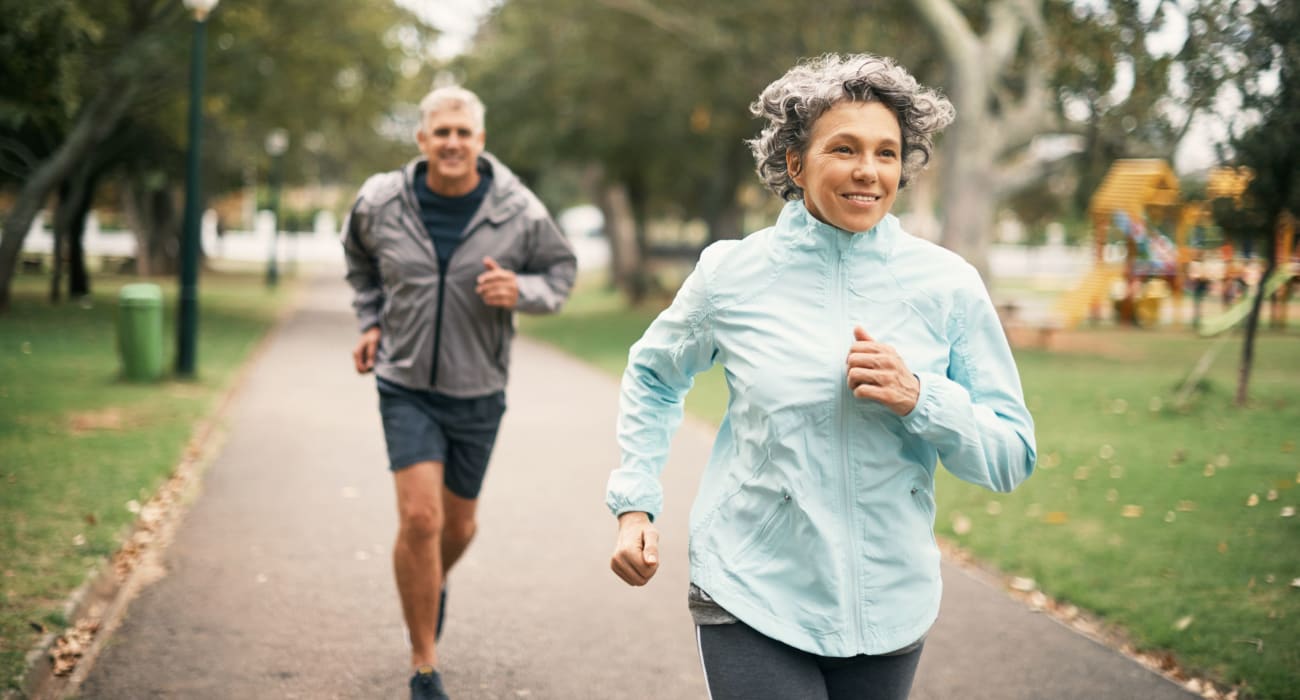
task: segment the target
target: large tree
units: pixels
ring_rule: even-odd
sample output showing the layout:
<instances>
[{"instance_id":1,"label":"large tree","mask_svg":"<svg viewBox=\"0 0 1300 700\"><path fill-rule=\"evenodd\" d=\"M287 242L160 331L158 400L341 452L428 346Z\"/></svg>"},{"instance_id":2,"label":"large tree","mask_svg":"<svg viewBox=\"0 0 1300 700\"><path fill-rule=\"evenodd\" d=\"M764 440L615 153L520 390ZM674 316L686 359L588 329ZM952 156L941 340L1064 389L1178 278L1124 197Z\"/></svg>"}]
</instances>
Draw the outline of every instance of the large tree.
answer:
<instances>
[{"instance_id":1,"label":"large tree","mask_svg":"<svg viewBox=\"0 0 1300 700\"><path fill-rule=\"evenodd\" d=\"M943 230L940 242L961 254L988 277L988 248L992 241L994 218L1001 203L1071 162L1038 156L1032 147L1041 136L1064 135L1084 136L1078 205L1083 205L1115 158L1141 156L1171 158L1195 117L1210 107L1229 73L1215 69L1226 34L1211 12L1195 3L1187 11L1174 2L1158 2L1146 13L1138 0L1107 0L1094 4L1063 0L912 0L911 4L930 31L947 68L944 84L959 116L941 143ZM1166 51L1152 44L1152 37L1172 13L1179 13L1194 28L1177 51ZM1120 71L1126 72L1127 85L1121 84Z\"/></svg>"},{"instance_id":2,"label":"large tree","mask_svg":"<svg viewBox=\"0 0 1300 700\"><path fill-rule=\"evenodd\" d=\"M1256 338L1264 299L1263 286L1280 264L1289 262L1276 256L1282 217L1300 215L1300 4L1283 0L1233 5L1240 56L1253 70L1243 72L1236 84L1242 95L1244 114L1258 118L1232 137L1233 162L1250 168L1254 174L1239 209L1220 208L1216 212L1220 225L1239 238L1261 242L1268 259L1246 323L1236 396L1238 406L1248 401Z\"/></svg>"},{"instance_id":3,"label":"large tree","mask_svg":"<svg viewBox=\"0 0 1300 700\"><path fill-rule=\"evenodd\" d=\"M0 255L0 310L7 305L10 284L22 242L35 216L51 195L62 191L56 229L75 237L76 225L103 174L111 171L130 204L127 211L140 227L142 264L164 265L179 233L178 198L185 135L191 17L177 0L0 0L5 26L0 32L0 66L5 67L6 83L0 102L0 179L20 186L14 205L4 219ZM305 170L336 181L352 180L404 158L410 145L396 143L383 128L394 123L393 109L418 97L430 30L389 0L325 4L308 0L252 0L220 5L209 19L208 83L205 90L205 190L219 191L241 185L244 172L267 162L262 143L271 128L288 128L293 146L286 157L289 178Z\"/></svg>"}]
</instances>

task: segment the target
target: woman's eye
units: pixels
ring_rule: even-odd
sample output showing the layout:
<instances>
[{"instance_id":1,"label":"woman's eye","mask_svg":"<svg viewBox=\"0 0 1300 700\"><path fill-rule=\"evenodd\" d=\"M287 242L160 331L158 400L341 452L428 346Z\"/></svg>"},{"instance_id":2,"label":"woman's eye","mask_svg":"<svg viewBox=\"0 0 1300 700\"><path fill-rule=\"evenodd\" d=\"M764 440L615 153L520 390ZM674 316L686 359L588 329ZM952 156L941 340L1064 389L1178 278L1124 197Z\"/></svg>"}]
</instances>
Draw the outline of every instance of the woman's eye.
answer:
<instances>
[{"instance_id":1,"label":"woman's eye","mask_svg":"<svg viewBox=\"0 0 1300 700\"><path fill-rule=\"evenodd\" d=\"M887 149L881 152L881 156L887 158L894 158L898 156L895 151L891 149Z\"/></svg>"},{"instance_id":2,"label":"woman's eye","mask_svg":"<svg viewBox=\"0 0 1300 700\"><path fill-rule=\"evenodd\" d=\"M853 151L847 146L838 146L833 149L833 152L838 153L843 153L848 154Z\"/></svg>"}]
</instances>

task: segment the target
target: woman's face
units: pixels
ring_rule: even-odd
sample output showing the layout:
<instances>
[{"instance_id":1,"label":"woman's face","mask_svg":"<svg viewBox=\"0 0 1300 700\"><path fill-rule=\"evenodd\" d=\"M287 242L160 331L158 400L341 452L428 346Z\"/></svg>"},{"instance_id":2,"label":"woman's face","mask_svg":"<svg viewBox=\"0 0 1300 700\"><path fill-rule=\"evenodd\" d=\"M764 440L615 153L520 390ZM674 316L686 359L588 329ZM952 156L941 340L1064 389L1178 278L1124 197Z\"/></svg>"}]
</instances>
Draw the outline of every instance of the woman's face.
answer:
<instances>
[{"instance_id":1,"label":"woman's face","mask_svg":"<svg viewBox=\"0 0 1300 700\"><path fill-rule=\"evenodd\" d=\"M845 102L832 107L814 123L811 138L804 157L787 151L787 164L795 182L802 188L807 210L820 221L849 232L862 232L873 228L893 206L901 176L902 160L901 130L898 119L888 107L878 102Z\"/></svg>"}]
</instances>

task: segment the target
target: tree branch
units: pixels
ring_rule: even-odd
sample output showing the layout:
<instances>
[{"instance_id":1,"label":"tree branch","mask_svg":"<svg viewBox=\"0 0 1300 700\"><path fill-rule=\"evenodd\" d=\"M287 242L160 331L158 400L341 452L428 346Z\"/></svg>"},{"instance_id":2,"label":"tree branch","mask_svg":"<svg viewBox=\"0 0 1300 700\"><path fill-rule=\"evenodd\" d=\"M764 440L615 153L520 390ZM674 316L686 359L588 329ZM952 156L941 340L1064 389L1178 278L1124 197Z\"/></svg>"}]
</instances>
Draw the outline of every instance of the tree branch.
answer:
<instances>
[{"instance_id":1,"label":"tree branch","mask_svg":"<svg viewBox=\"0 0 1300 700\"><path fill-rule=\"evenodd\" d=\"M983 39L984 52L986 65L995 73L1000 73L1015 54L1023 29L1021 13L1011 4L1010 0L1002 0L991 5L988 11L990 18L990 26Z\"/></svg>"},{"instance_id":2,"label":"tree branch","mask_svg":"<svg viewBox=\"0 0 1300 700\"><path fill-rule=\"evenodd\" d=\"M1071 160L1071 155L1066 155L1050 161L1038 160L1031 160L1027 157L999 166L992 179L995 199L1002 199L1018 192L1035 183L1067 170Z\"/></svg>"},{"instance_id":3,"label":"tree branch","mask_svg":"<svg viewBox=\"0 0 1300 700\"><path fill-rule=\"evenodd\" d=\"M979 40L971 28L968 21L950 0L912 0L913 6L933 33L954 65L958 65L979 60L980 46Z\"/></svg>"},{"instance_id":4,"label":"tree branch","mask_svg":"<svg viewBox=\"0 0 1300 700\"><path fill-rule=\"evenodd\" d=\"M19 140L0 136L0 167L21 181L36 167L39 159Z\"/></svg>"},{"instance_id":5,"label":"tree branch","mask_svg":"<svg viewBox=\"0 0 1300 700\"><path fill-rule=\"evenodd\" d=\"M723 49L723 43L720 39L721 34L711 22L701 22L699 17L692 17L665 10L652 3L641 0L596 0L602 5L609 9L631 15L648 23L697 50L703 48L712 51Z\"/></svg>"}]
</instances>

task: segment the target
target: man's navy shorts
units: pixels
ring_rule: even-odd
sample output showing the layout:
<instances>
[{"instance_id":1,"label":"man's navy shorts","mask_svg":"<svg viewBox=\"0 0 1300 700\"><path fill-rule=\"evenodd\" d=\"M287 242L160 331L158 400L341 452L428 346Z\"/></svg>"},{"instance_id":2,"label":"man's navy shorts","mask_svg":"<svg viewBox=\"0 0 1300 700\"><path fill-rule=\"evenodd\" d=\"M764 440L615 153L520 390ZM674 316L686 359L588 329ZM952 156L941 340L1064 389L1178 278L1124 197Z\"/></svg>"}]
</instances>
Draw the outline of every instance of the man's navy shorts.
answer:
<instances>
[{"instance_id":1,"label":"man's navy shorts","mask_svg":"<svg viewBox=\"0 0 1300 700\"><path fill-rule=\"evenodd\" d=\"M419 462L432 461L444 463L444 483L451 492L462 498L475 499L479 494L506 404L504 391L480 397L458 398L423 390L414 390L377 377L380 408L391 470L396 471Z\"/></svg>"}]
</instances>

